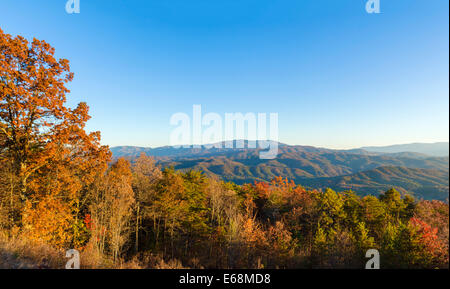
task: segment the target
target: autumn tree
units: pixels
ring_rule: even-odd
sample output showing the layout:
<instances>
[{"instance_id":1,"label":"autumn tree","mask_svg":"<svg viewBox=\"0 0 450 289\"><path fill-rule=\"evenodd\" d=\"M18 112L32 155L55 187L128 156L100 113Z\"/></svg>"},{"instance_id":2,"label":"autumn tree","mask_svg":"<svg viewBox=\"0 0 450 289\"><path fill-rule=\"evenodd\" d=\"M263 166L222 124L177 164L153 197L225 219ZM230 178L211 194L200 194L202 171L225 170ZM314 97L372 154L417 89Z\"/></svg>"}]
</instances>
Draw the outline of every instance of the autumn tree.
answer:
<instances>
[{"instance_id":1,"label":"autumn tree","mask_svg":"<svg viewBox=\"0 0 450 289\"><path fill-rule=\"evenodd\" d=\"M446 247L447 255L448 260L448 250L449 242L448 244L449 236L449 204L441 201L434 200L432 201L422 201L418 203L414 212L414 218L422 220L429 225L434 228L438 228L437 236Z\"/></svg>"},{"instance_id":2,"label":"autumn tree","mask_svg":"<svg viewBox=\"0 0 450 289\"><path fill-rule=\"evenodd\" d=\"M47 42L34 39L32 43L20 36L14 38L0 30L0 107L1 131L5 140L5 152L10 158L17 175L20 176L20 191L25 199L27 188L27 181L31 174L43 166L51 156L55 149L51 143L63 127L62 123L67 122L71 116L75 116L72 111L64 106L68 90L64 85L73 79L69 66L69 62L64 59L58 60L54 58L54 50Z\"/></svg>"},{"instance_id":3,"label":"autumn tree","mask_svg":"<svg viewBox=\"0 0 450 289\"><path fill-rule=\"evenodd\" d=\"M47 197L48 198L42 199L37 205L32 206L31 202L27 202L23 212L23 229L26 238L32 241L41 242L57 247L68 247L72 240L72 226L74 222L70 207L64 202L51 196Z\"/></svg>"},{"instance_id":4,"label":"autumn tree","mask_svg":"<svg viewBox=\"0 0 450 289\"><path fill-rule=\"evenodd\" d=\"M92 222L92 240L101 254L110 253L114 261L117 261L121 255L124 247L129 240L131 229L130 224L133 212L133 207L135 202L134 195L132 188L132 177L130 164L127 160L120 158L110 167L106 175L100 179L95 190L92 202L90 209Z\"/></svg>"},{"instance_id":5,"label":"autumn tree","mask_svg":"<svg viewBox=\"0 0 450 289\"><path fill-rule=\"evenodd\" d=\"M161 170L157 167L153 158L148 156L143 152L134 162L132 166L132 171L133 179L132 184L136 202L135 205L135 251L139 251L139 234L142 218L148 214L151 207L152 202L155 198L155 185L162 176Z\"/></svg>"},{"instance_id":6,"label":"autumn tree","mask_svg":"<svg viewBox=\"0 0 450 289\"><path fill-rule=\"evenodd\" d=\"M27 203L31 203L31 209L38 209L40 201L56 199L68 206L74 220L72 243L79 245L81 240L77 233L82 225L81 218L87 208L88 188L98 174L103 174L110 156L109 148L100 145L100 132L85 132L85 125L89 118L88 107L84 102L73 108L66 107L67 83L73 79L68 60L55 58L55 49L45 42L35 39L31 42L20 36L13 37L0 30L0 162L5 166L2 173L6 174L11 221L20 225L22 211ZM37 224L29 220L31 224Z\"/></svg>"},{"instance_id":7,"label":"autumn tree","mask_svg":"<svg viewBox=\"0 0 450 289\"><path fill-rule=\"evenodd\" d=\"M54 58L55 50L47 42L34 39L31 43L21 36L12 37L0 30L0 120L1 158L10 168L10 191L11 203L18 198L23 204L33 198L38 199L50 194L61 194L68 201L80 206L81 193L84 186L92 182L94 171L104 169L109 156L109 150L99 144L100 136L98 132L88 133L84 130L86 122L89 118L88 107L85 103L81 103L74 109L65 106L68 91L66 84L73 79L68 60Z\"/></svg>"}]
</instances>

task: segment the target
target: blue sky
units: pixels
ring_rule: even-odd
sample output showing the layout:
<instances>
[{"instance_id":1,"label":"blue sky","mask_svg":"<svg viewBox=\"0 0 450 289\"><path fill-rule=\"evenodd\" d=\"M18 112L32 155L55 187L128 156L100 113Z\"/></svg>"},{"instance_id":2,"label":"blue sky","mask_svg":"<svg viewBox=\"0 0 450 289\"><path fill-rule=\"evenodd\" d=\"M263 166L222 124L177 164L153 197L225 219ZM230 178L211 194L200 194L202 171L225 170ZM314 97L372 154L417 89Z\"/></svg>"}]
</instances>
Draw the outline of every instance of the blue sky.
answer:
<instances>
[{"instance_id":1,"label":"blue sky","mask_svg":"<svg viewBox=\"0 0 450 289\"><path fill-rule=\"evenodd\" d=\"M168 144L171 128L169 121L172 114L179 112L192 113L193 104L201 104L204 112L215 112L222 115L227 112L279 113L279 140L285 143L337 148L349 148L370 145L385 145L397 143L449 141L449 2L445 0L381 0L381 14L366 14L364 0L266 0L81 0L81 13L69 15L65 10L65 0L0 0L0 26L6 33L44 39L56 48L57 56L69 59L76 79L70 84L69 106L84 100L89 104L92 117L88 124L88 130L101 130L103 144L114 145L160 146Z\"/></svg>"}]
</instances>

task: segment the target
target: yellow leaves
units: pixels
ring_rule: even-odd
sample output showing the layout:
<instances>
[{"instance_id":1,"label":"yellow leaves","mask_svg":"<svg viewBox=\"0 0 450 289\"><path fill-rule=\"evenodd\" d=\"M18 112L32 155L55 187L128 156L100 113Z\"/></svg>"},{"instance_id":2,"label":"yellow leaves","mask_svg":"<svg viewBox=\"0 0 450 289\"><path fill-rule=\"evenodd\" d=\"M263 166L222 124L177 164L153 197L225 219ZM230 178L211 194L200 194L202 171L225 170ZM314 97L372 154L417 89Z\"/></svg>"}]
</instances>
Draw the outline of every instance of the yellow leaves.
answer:
<instances>
[{"instance_id":1,"label":"yellow leaves","mask_svg":"<svg viewBox=\"0 0 450 289\"><path fill-rule=\"evenodd\" d=\"M50 197L41 200L34 206L29 202L26 203L22 219L24 227L23 228L25 236L33 241L46 243L58 247L63 247L68 245L71 240L71 229L73 222L73 220L69 206L59 200Z\"/></svg>"},{"instance_id":2,"label":"yellow leaves","mask_svg":"<svg viewBox=\"0 0 450 289\"><path fill-rule=\"evenodd\" d=\"M131 176L130 163L124 159L120 159L112 165L105 176L101 176L95 184L96 188L93 197L91 206L89 207L93 224L92 230L92 240L95 244L95 246L99 252L104 253L109 243L109 249L115 260L119 257L122 247L127 240L128 227L132 214L132 210L135 202L134 195L131 185Z\"/></svg>"},{"instance_id":3,"label":"yellow leaves","mask_svg":"<svg viewBox=\"0 0 450 289\"><path fill-rule=\"evenodd\" d=\"M244 242L251 246L255 246L264 245L267 243L267 238L265 233L261 226L258 224L254 218L246 218L243 223L242 226L242 231L241 236Z\"/></svg>"}]
</instances>

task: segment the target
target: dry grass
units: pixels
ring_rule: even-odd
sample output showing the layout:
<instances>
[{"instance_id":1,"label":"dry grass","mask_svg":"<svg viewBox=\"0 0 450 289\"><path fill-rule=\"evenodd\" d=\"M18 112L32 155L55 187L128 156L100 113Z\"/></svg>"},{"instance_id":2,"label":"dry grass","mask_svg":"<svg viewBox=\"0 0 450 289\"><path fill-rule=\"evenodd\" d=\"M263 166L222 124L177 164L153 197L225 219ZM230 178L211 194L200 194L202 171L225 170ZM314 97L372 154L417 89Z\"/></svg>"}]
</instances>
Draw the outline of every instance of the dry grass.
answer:
<instances>
[{"instance_id":1,"label":"dry grass","mask_svg":"<svg viewBox=\"0 0 450 289\"><path fill-rule=\"evenodd\" d=\"M65 252L51 247L47 245L28 241L17 234L7 234L0 231L0 268L7 269L53 269L64 268L67 261L65 258Z\"/></svg>"},{"instance_id":2,"label":"dry grass","mask_svg":"<svg viewBox=\"0 0 450 289\"><path fill-rule=\"evenodd\" d=\"M183 266L182 262L177 259L172 259L166 260L159 254L153 254L149 252L145 252L133 257L130 261L120 264L118 268L123 269L187 269L189 267Z\"/></svg>"},{"instance_id":3,"label":"dry grass","mask_svg":"<svg viewBox=\"0 0 450 289\"><path fill-rule=\"evenodd\" d=\"M68 259L65 256L65 250L61 249L57 249L42 243L31 242L23 237L17 232L10 232L8 233L0 231L0 269L64 269ZM142 253L134 257L128 261L119 261L115 263L109 258L99 254L88 245L84 250L80 252L80 265L81 269L187 269L180 261L176 259L165 260L161 255L156 255L149 252Z\"/></svg>"}]
</instances>

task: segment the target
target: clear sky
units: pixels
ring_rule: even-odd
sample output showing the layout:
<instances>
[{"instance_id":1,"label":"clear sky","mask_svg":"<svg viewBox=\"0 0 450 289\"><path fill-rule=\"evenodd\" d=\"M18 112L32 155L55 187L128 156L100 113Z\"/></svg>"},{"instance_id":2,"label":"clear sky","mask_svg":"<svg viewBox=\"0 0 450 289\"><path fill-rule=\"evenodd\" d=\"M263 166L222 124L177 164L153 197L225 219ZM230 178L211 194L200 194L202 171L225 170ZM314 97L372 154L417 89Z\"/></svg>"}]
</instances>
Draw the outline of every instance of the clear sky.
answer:
<instances>
[{"instance_id":1,"label":"clear sky","mask_svg":"<svg viewBox=\"0 0 450 289\"><path fill-rule=\"evenodd\" d=\"M0 0L0 26L6 33L45 40L55 47L57 56L69 59L76 79L70 84L69 106L84 100L89 104L92 117L88 124L88 130L101 130L103 143L113 146L120 145L159 146L168 144L171 128L169 120L173 113L182 112L192 114L192 105L200 104L205 113L247 112L262 113L278 112L279 116L279 141L286 143L338 148L417 142L449 141L449 0L381 0L381 14L366 14L364 0L90 0L81 0L81 13L69 15L65 10L66 0Z\"/></svg>"}]
</instances>

